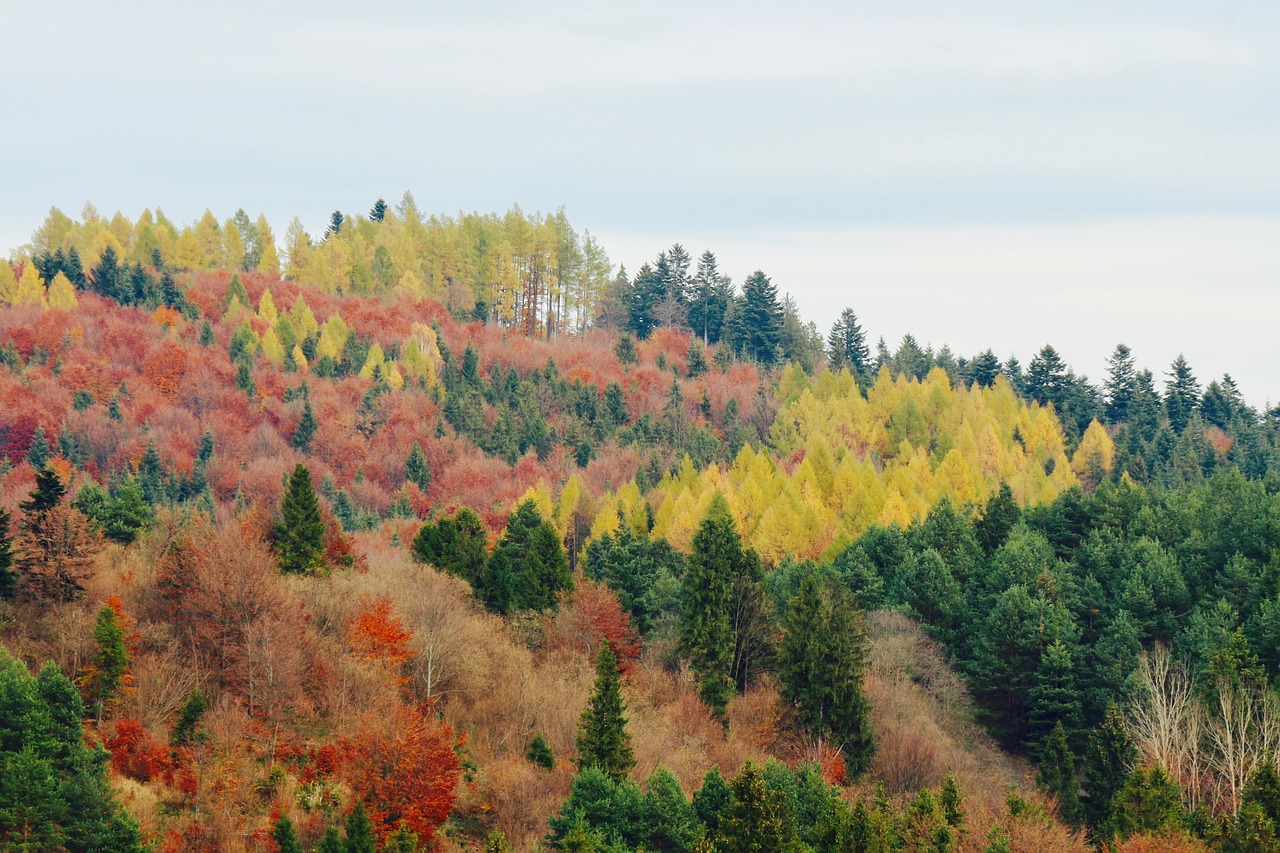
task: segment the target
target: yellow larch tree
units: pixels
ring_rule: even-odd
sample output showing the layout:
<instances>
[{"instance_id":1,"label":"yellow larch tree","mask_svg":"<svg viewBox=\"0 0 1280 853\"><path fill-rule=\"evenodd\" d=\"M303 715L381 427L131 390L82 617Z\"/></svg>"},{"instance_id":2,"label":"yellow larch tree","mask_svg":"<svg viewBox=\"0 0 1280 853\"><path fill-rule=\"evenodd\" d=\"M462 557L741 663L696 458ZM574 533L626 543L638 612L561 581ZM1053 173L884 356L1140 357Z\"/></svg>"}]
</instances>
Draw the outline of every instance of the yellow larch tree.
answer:
<instances>
[{"instance_id":1,"label":"yellow larch tree","mask_svg":"<svg viewBox=\"0 0 1280 853\"><path fill-rule=\"evenodd\" d=\"M72 310L78 307L78 299L73 285L63 272L59 271L54 277L48 288L48 304L51 309Z\"/></svg>"}]
</instances>

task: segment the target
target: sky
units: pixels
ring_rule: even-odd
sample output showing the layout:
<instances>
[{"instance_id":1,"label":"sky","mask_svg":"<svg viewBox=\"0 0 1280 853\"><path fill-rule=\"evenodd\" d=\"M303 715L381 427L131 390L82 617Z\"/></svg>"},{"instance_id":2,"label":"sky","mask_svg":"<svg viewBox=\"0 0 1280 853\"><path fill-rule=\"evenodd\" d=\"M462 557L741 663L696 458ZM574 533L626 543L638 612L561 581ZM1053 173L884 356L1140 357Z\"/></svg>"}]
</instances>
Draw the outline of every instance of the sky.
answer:
<instances>
[{"instance_id":1,"label":"sky","mask_svg":"<svg viewBox=\"0 0 1280 853\"><path fill-rule=\"evenodd\" d=\"M1025 362L1051 342L1076 369L1100 381L1108 352L1123 340L1160 381L1180 351L1203 381L1229 371L1252 403L1280 402L1280 91L1280 6L1274 0L1075 2L659 2L294 3L58 3L5 0L0 6L0 99L11 119L0 141L0 254L26 242L52 205L75 216L89 200L105 213L160 207L177 221L195 221L207 206L223 220L238 208L266 214L280 233L295 214L317 233L333 209L356 212L410 189L424 211L565 210L576 227L597 234L614 259L632 270L676 241L695 253L710 247L737 281L762 268L823 332L842 307L853 307L869 334L896 343L905 333L965 355L990 347Z\"/></svg>"}]
</instances>

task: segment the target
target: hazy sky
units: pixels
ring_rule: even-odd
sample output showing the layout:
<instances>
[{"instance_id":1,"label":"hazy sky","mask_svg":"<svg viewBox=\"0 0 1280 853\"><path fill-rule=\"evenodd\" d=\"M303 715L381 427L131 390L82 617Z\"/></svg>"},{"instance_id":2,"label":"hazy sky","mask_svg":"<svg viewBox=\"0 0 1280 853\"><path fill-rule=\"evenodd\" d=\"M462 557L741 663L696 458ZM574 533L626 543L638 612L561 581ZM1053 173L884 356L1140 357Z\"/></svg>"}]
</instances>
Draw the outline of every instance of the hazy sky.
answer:
<instances>
[{"instance_id":1,"label":"hazy sky","mask_svg":"<svg viewBox=\"0 0 1280 853\"><path fill-rule=\"evenodd\" d=\"M1095 380L1112 345L1124 339L1158 376L1181 350L1203 380L1230 370L1254 403L1280 400L1280 24L1280 2L1147 2L660 3L209 3L41 3L0 1L0 98L9 117L0 140L0 250L24 243L52 204L74 215L90 199L105 213L160 207L176 220L194 221L207 206L223 219L239 207L267 214L280 232L295 213L317 232L331 210L359 211L411 189L423 210L566 209L574 225L591 229L629 270L676 240L695 253L710 246L737 281L759 266L824 330L840 307L854 306L870 334L896 341L905 332L967 354L988 346L1026 360L1047 341Z\"/></svg>"}]
</instances>

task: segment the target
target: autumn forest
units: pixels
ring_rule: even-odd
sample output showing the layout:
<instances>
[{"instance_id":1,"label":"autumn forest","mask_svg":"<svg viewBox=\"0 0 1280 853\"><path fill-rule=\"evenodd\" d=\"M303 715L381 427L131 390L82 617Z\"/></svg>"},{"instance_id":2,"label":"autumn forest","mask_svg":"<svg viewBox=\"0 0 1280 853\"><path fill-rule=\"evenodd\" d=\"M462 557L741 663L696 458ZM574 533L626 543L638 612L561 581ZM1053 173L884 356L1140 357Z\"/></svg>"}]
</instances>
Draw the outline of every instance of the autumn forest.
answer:
<instances>
[{"instance_id":1,"label":"autumn forest","mask_svg":"<svg viewBox=\"0 0 1280 853\"><path fill-rule=\"evenodd\" d=\"M160 212L67 215L56 209L0 263L0 851L359 853L441 850L726 853L741 851L1280 851L1280 406L1255 408L1230 376L1203 377L1181 356L1155 374L1119 342L1100 381L1082 376L1049 344L1021 363L997 342L978 354L881 337L859 319L856 288L820 329L763 270L723 270L712 248L656 247L652 261L627 271L563 212L429 215L410 196L332 217L321 235L244 213L177 224Z\"/></svg>"}]
</instances>

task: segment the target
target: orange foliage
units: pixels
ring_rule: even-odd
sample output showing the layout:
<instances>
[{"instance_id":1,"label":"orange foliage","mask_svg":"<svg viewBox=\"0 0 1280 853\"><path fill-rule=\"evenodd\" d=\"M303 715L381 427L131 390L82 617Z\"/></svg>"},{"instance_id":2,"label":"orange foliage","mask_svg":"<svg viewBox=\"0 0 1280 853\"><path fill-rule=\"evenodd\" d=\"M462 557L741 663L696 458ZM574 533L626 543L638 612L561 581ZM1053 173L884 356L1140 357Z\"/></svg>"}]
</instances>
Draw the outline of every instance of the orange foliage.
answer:
<instances>
[{"instance_id":1,"label":"orange foliage","mask_svg":"<svg viewBox=\"0 0 1280 853\"><path fill-rule=\"evenodd\" d=\"M171 397L176 394L186 373L188 364L186 351L181 345L171 340L166 340L148 354L143 364L144 377L162 396Z\"/></svg>"},{"instance_id":2,"label":"orange foliage","mask_svg":"<svg viewBox=\"0 0 1280 853\"><path fill-rule=\"evenodd\" d=\"M153 738L137 718L123 718L116 721L113 733L106 739L105 746L111 754L110 764L114 771L128 778L145 783L173 771L173 762L166 746Z\"/></svg>"},{"instance_id":3,"label":"orange foliage","mask_svg":"<svg viewBox=\"0 0 1280 853\"><path fill-rule=\"evenodd\" d=\"M403 623L392 611L392 603L388 595L365 602L347 629L347 641L355 653L361 658L382 663L393 669L400 669L412 656L408 646L413 636L412 632L405 629Z\"/></svg>"},{"instance_id":4,"label":"orange foliage","mask_svg":"<svg viewBox=\"0 0 1280 853\"><path fill-rule=\"evenodd\" d=\"M548 650L571 648L592 656L607 639L617 656L619 671L625 674L630 672L639 656L642 644L626 613L622 608L615 593L606 586L587 580L581 580L572 596L554 617L546 620L545 641Z\"/></svg>"},{"instance_id":5,"label":"orange foliage","mask_svg":"<svg viewBox=\"0 0 1280 853\"><path fill-rule=\"evenodd\" d=\"M437 827L446 820L455 800L461 765L454 748L453 731L447 723L432 721L414 707L402 706L389 717L366 717L364 729L357 737L343 744L349 756L346 775L353 789L365 804L378 835L383 841L403 822L417 835L421 844L431 846Z\"/></svg>"}]
</instances>

